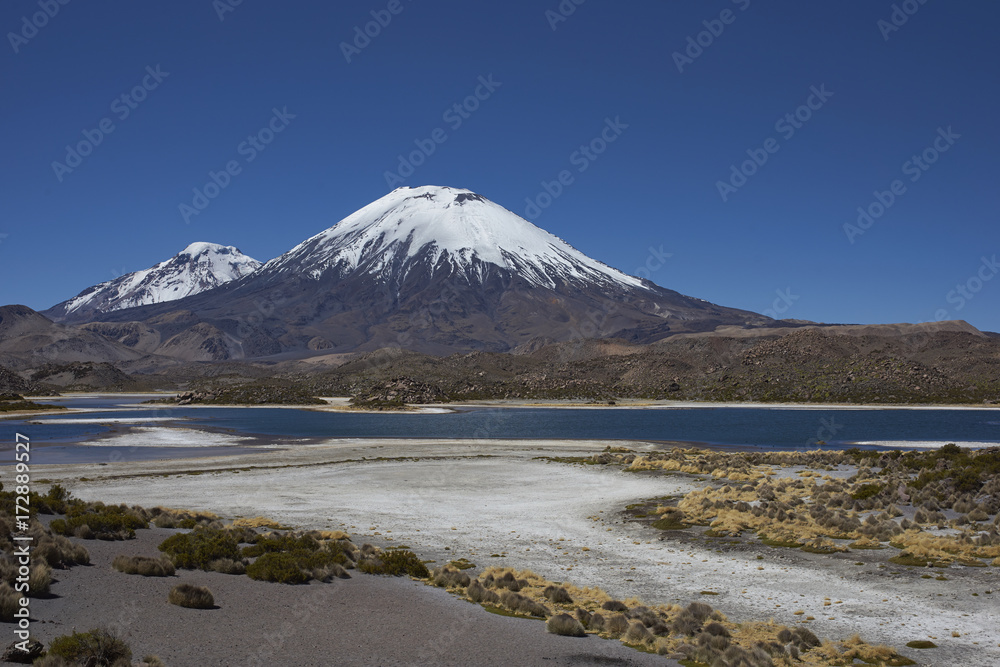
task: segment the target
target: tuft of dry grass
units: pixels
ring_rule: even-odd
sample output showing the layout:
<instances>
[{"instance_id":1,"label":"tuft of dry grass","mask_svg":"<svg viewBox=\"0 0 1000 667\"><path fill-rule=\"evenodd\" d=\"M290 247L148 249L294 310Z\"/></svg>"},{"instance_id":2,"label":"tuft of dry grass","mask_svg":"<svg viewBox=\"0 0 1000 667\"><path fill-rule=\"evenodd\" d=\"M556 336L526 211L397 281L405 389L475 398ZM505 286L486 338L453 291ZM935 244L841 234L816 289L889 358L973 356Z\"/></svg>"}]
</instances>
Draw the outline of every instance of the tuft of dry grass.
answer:
<instances>
[{"instance_id":1,"label":"tuft of dry grass","mask_svg":"<svg viewBox=\"0 0 1000 667\"><path fill-rule=\"evenodd\" d=\"M166 577L175 575L175 567L173 563L168 557L152 558L140 556L127 556L123 554L115 557L111 566L116 570L128 574L136 574L148 577Z\"/></svg>"},{"instance_id":2,"label":"tuft of dry grass","mask_svg":"<svg viewBox=\"0 0 1000 667\"><path fill-rule=\"evenodd\" d=\"M183 583L172 588L168 596L168 601L172 604L187 608L200 609L212 609L215 605L214 598L210 590L206 587Z\"/></svg>"},{"instance_id":3,"label":"tuft of dry grass","mask_svg":"<svg viewBox=\"0 0 1000 667\"><path fill-rule=\"evenodd\" d=\"M262 516L250 518L238 518L233 521L231 525L236 528L265 528L275 530L289 530L278 522Z\"/></svg>"},{"instance_id":4,"label":"tuft of dry grass","mask_svg":"<svg viewBox=\"0 0 1000 667\"><path fill-rule=\"evenodd\" d=\"M564 636L578 637L582 637L586 636L585 628L581 622L569 614L561 613L550 617L546 622L546 630L551 633Z\"/></svg>"},{"instance_id":5,"label":"tuft of dry grass","mask_svg":"<svg viewBox=\"0 0 1000 667\"><path fill-rule=\"evenodd\" d=\"M434 570L431 574L432 582L435 586L443 588L465 588L469 586L471 582L470 577L460 570L449 565L446 565L442 567Z\"/></svg>"},{"instance_id":6,"label":"tuft of dry grass","mask_svg":"<svg viewBox=\"0 0 1000 667\"><path fill-rule=\"evenodd\" d=\"M50 592L51 578L51 569L46 563L37 563L31 566L28 579L29 589L29 594L32 596L46 595Z\"/></svg>"}]
</instances>

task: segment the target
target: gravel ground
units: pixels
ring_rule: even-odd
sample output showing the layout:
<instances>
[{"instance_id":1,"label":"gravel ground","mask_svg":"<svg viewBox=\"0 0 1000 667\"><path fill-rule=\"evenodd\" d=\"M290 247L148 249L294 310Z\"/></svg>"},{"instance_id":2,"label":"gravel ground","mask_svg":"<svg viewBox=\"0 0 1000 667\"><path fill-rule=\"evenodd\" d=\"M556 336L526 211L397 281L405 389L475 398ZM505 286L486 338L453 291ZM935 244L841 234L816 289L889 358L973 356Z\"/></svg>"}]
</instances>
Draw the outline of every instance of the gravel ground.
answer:
<instances>
[{"instance_id":1,"label":"gravel ground","mask_svg":"<svg viewBox=\"0 0 1000 667\"><path fill-rule=\"evenodd\" d=\"M351 580L296 586L258 582L245 577L179 570L176 577L150 578L116 572L109 565L117 554L158 556L157 544L175 531L155 529L137 531L137 539L124 542L85 541L93 564L56 572L51 597L32 601L33 635L46 644L57 636L105 625L118 631L130 644L135 659L155 653L170 667L216 665L222 666L429 665L482 666L535 665L606 665L671 667L676 662L629 649L618 642L591 637L579 639L548 635L541 621L498 616L438 589L407 579L355 574ZM210 587L218 607L210 610L184 609L166 602L168 591L181 581Z\"/></svg>"}]
</instances>

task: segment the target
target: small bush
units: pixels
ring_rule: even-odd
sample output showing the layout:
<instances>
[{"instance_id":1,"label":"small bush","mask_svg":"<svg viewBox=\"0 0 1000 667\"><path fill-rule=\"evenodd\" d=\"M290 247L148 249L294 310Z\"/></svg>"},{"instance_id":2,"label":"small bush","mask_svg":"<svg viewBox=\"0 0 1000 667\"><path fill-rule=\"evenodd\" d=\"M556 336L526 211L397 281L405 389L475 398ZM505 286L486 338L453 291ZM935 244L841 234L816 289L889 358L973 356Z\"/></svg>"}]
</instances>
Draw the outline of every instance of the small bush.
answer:
<instances>
[{"instance_id":1,"label":"small bush","mask_svg":"<svg viewBox=\"0 0 1000 667\"><path fill-rule=\"evenodd\" d=\"M310 580L311 574L306 573L295 555L287 553L266 553L258 558L245 569L247 574L251 579L288 584L304 584Z\"/></svg>"},{"instance_id":2,"label":"small bush","mask_svg":"<svg viewBox=\"0 0 1000 667\"><path fill-rule=\"evenodd\" d=\"M220 558L210 562L208 570L224 574L237 575L241 575L246 573L246 564L240 560L234 560L227 558Z\"/></svg>"},{"instance_id":3,"label":"small bush","mask_svg":"<svg viewBox=\"0 0 1000 667\"><path fill-rule=\"evenodd\" d=\"M628 607L622 602L613 600L609 600L602 604L602 608L608 611L615 612L623 613L628 611Z\"/></svg>"},{"instance_id":4,"label":"small bush","mask_svg":"<svg viewBox=\"0 0 1000 667\"><path fill-rule=\"evenodd\" d=\"M692 636L698 632L701 628L702 623L698 619L691 611L685 609L675 618L672 624L672 628L673 632L684 635Z\"/></svg>"},{"instance_id":5,"label":"small bush","mask_svg":"<svg viewBox=\"0 0 1000 667\"><path fill-rule=\"evenodd\" d=\"M136 530L150 527L141 509L96 503L91 505L84 504L72 505L67 508L65 521L58 525L62 528L62 535L75 535L77 529L86 526L92 536L98 539L134 539ZM49 525L54 530L59 519Z\"/></svg>"},{"instance_id":6,"label":"small bush","mask_svg":"<svg viewBox=\"0 0 1000 667\"><path fill-rule=\"evenodd\" d=\"M430 573L426 567L412 551L400 549L393 549L382 552L377 558L363 558L357 566L360 571L370 574L397 576L407 575L417 578L430 578Z\"/></svg>"},{"instance_id":7,"label":"small bush","mask_svg":"<svg viewBox=\"0 0 1000 667\"><path fill-rule=\"evenodd\" d=\"M523 586L522 582L516 578L512 572L505 572L503 575L493 581L493 585L498 588L503 588L515 592L519 592Z\"/></svg>"},{"instance_id":8,"label":"small bush","mask_svg":"<svg viewBox=\"0 0 1000 667\"><path fill-rule=\"evenodd\" d=\"M449 566L445 566L434 571L433 576L433 584L438 587L446 588L459 587L466 587L470 585L471 580L468 575L460 571Z\"/></svg>"},{"instance_id":9,"label":"small bush","mask_svg":"<svg viewBox=\"0 0 1000 667\"><path fill-rule=\"evenodd\" d=\"M58 637L52 641L48 650L48 655L63 659L72 664L76 664L97 667L116 667L120 664L130 664L132 655L131 650L125 642L109 631L101 628L82 633L73 632L72 635Z\"/></svg>"},{"instance_id":10,"label":"small bush","mask_svg":"<svg viewBox=\"0 0 1000 667\"><path fill-rule=\"evenodd\" d=\"M572 604L573 600L565 588L558 586L552 586L550 585L544 589L543 594L545 597L555 604Z\"/></svg>"},{"instance_id":11,"label":"small bush","mask_svg":"<svg viewBox=\"0 0 1000 667\"><path fill-rule=\"evenodd\" d=\"M551 633L564 636L579 637L583 637L587 635L584 627L579 620L567 614L563 613L550 617L546 623L546 630Z\"/></svg>"},{"instance_id":12,"label":"small bush","mask_svg":"<svg viewBox=\"0 0 1000 667\"><path fill-rule=\"evenodd\" d=\"M623 614L614 614L604 621L604 632L612 636L617 637L625 633L629 628L629 621Z\"/></svg>"},{"instance_id":13,"label":"small bush","mask_svg":"<svg viewBox=\"0 0 1000 667\"><path fill-rule=\"evenodd\" d=\"M821 643L814 633L803 627L799 627L792 631L794 636L794 640L801 650L806 650L810 648L819 647Z\"/></svg>"},{"instance_id":14,"label":"small bush","mask_svg":"<svg viewBox=\"0 0 1000 667\"><path fill-rule=\"evenodd\" d=\"M729 631L719 623L713 622L705 626L704 631L714 636L730 637ZM789 634L789 640L790 638L790 632Z\"/></svg>"},{"instance_id":15,"label":"small bush","mask_svg":"<svg viewBox=\"0 0 1000 667\"><path fill-rule=\"evenodd\" d=\"M19 600L22 596L18 593L8 583L4 582L0 584L0 621L9 623L13 623L16 620L14 615L20 608Z\"/></svg>"},{"instance_id":16,"label":"small bush","mask_svg":"<svg viewBox=\"0 0 1000 667\"><path fill-rule=\"evenodd\" d=\"M629 625L627 630L624 636L624 640L629 643L636 644L644 643L652 641L652 636L643 624L638 621L632 621Z\"/></svg>"},{"instance_id":17,"label":"small bush","mask_svg":"<svg viewBox=\"0 0 1000 667\"><path fill-rule=\"evenodd\" d=\"M243 549L242 555L251 558L260 556L266 553L291 552L303 551L312 552L318 551L321 547L320 542L308 535L289 535L273 535L260 539L251 546Z\"/></svg>"},{"instance_id":18,"label":"small bush","mask_svg":"<svg viewBox=\"0 0 1000 667\"><path fill-rule=\"evenodd\" d=\"M471 601L482 604L495 605L499 602L499 597L496 593L482 585L482 583L477 579L470 581L467 591L467 595Z\"/></svg>"},{"instance_id":19,"label":"small bush","mask_svg":"<svg viewBox=\"0 0 1000 667\"><path fill-rule=\"evenodd\" d=\"M927 640L916 640L907 643L906 646L910 648L917 649L930 649L937 648L937 645L931 641Z\"/></svg>"},{"instance_id":20,"label":"small bush","mask_svg":"<svg viewBox=\"0 0 1000 667\"><path fill-rule=\"evenodd\" d=\"M168 601L172 604L187 608L202 609L210 609L214 607L214 598L211 592L208 588L189 584L180 584L172 588L168 596Z\"/></svg>"},{"instance_id":21,"label":"small bush","mask_svg":"<svg viewBox=\"0 0 1000 667\"><path fill-rule=\"evenodd\" d=\"M148 577L166 577L175 575L175 567L173 563L168 557L152 558L140 556L133 556L119 555L113 560L112 567L116 570L128 574L136 574Z\"/></svg>"},{"instance_id":22,"label":"small bush","mask_svg":"<svg viewBox=\"0 0 1000 667\"><path fill-rule=\"evenodd\" d=\"M713 611L712 607L706 604L698 602L691 602L687 608L687 609L699 622L703 622L710 617Z\"/></svg>"},{"instance_id":23,"label":"small bush","mask_svg":"<svg viewBox=\"0 0 1000 667\"><path fill-rule=\"evenodd\" d=\"M345 579L351 578L344 567L336 563L332 563L322 567L314 568L310 571L311 577L316 580L324 583L329 582L336 578Z\"/></svg>"},{"instance_id":24,"label":"small bush","mask_svg":"<svg viewBox=\"0 0 1000 667\"><path fill-rule=\"evenodd\" d=\"M28 581L29 585L29 591L31 596L45 595L50 592L51 578L51 569L47 564L37 563L30 568Z\"/></svg>"},{"instance_id":25,"label":"small bush","mask_svg":"<svg viewBox=\"0 0 1000 667\"><path fill-rule=\"evenodd\" d=\"M501 604L513 612L543 618L549 615L549 610L543 605L533 600L513 591L505 590L499 597Z\"/></svg>"},{"instance_id":26,"label":"small bush","mask_svg":"<svg viewBox=\"0 0 1000 667\"><path fill-rule=\"evenodd\" d=\"M170 536L159 545L159 550L169 555L176 567L184 569L209 569L212 562L224 558L236 561L240 559L239 547L235 538L228 531L210 528L198 528L191 532Z\"/></svg>"},{"instance_id":27,"label":"small bush","mask_svg":"<svg viewBox=\"0 0 1000 667\"><path fill-rule=\"evenodd\" d=\"M57 535L47 535L43 534L37 538L33 551L33 559L43 560L52 567L58 568L67 567L78 564L89 564L90 560L89 553L86 548L81 545L72 543L68 538Z\"/></svg>"}]
</instances>

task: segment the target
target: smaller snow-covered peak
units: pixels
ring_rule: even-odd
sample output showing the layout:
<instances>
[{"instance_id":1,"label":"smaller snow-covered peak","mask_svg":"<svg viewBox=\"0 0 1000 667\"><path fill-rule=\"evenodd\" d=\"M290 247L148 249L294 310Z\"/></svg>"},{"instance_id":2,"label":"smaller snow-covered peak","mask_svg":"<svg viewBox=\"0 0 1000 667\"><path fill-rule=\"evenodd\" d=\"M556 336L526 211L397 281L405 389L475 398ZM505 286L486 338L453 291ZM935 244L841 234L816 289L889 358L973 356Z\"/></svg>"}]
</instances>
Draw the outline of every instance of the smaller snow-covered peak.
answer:
<instances>
[{"instance_id":1,"label":"smaller snow-covered peak","mask_svg":"<svg viewBox=\"0 0 1000 667\"><path fill-rule=\"evenodd\" d=\"M457 271L466 275L480 275L485 264L490 264L520 276L535 286L553 287L558 283L587 283L637 289L648 289L640 279L625 274L585 255L557 237L471 190L439 186L398 188L265 265L265 270L292 271L318 278L333 269L342 276L359 270L385 281L400 280L389 270L406 273L409 264L420 256L431 273L441 270Z\"/></svg>"},{"instance_id":2,"label":"smaller snow-covered peak","mask_svg":"<svg viewBox=\"0 0 1000 667\"><path fill-rule=\"evenodd\" d=\"M231 246L224 246L217 244L206 242L195 242L186 247L179 255L199 255L206 252L215 252L223 254L234 251L239 253L239 250Z\"/></svg>"},{"instance_id":3,"label":"smaller snow-covered peak","mask_svg":"<svg viewBox=\"0 0 1000 667\"><path fill-rule=\"evenodd\" d=\"M89 288L76 297L57 306L52 310L61 309L65 317L79 314L98 312L108 312L157 303L172 301L196 294L246 276L259 268L262 263L245 255L236 247L204 242L197 242L191 244L175 256L148 269L123 275L115 279Z\"/></svg>"}]
</instances>

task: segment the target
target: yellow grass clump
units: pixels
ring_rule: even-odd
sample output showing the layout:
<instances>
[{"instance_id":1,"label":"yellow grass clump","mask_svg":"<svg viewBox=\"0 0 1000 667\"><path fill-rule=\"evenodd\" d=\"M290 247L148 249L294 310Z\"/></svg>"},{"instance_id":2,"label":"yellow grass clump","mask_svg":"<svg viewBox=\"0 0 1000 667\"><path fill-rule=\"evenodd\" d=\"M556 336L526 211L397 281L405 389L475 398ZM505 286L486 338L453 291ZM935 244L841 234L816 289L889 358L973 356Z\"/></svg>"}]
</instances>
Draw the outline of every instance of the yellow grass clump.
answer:
<instances>
[{"instance_id":1,"label":"yellow grass clump","mask_svg":"<svg viewBox=\"0 0 1000 667\"><path fill-rule=\"evenodd\" d=\"M268 528L274 530L286 530L280 523L263 516L250 518L237 518L232 522L232 526L238 528Z\"/></svg>"},{"instance_id":2,"label":"yellow grass clump","mask_svg":"<svg viewBox=\"0 0 1000 667\"><path fill-rule=\"evenodd\" d=\"M219 516L211 512L205 511L194 511L186 509L181 509L158 506L154 509L169 515L178 520L191 519L198 521L206 520L211 521L220 520Z\"/></svg>"}]
</instances>

